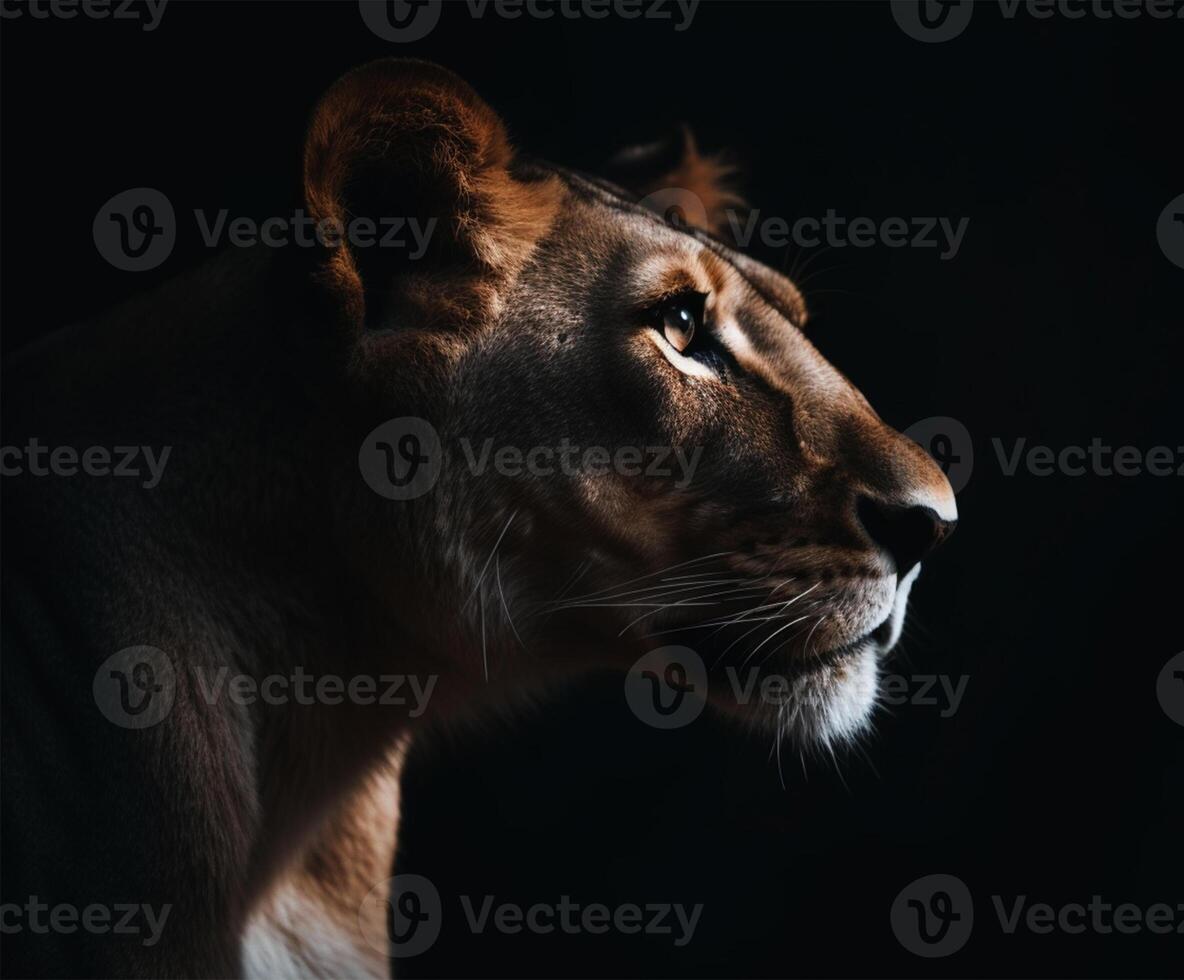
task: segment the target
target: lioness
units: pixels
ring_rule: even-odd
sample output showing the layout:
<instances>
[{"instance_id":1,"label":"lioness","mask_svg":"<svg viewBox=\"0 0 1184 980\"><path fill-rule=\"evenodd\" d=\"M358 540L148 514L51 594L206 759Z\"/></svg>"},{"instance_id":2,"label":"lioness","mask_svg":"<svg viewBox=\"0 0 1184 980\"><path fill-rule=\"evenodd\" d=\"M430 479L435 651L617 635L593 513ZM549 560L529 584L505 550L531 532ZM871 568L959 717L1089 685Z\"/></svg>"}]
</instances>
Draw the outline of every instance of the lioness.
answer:
<instances>
[{"instance_id":1,"label":"lioness","mask_svg":"<svg viewBox=\"0 0 1184 980\"><path fill-rule=\"evenodd\" d=\"M804 300L791 282L693 225L672 226L616 187L514 154L498 116L451 72L417 61L383 60L342 77L315 108L304 149L302 207L326 227L399 215L435 229L422 257L331 236L313 248L235 250L100 320L57 332L9 361L4 380L5 447L155 447L159 482L48 474L30 465L4 480L3 757L4 922L9 973L83 976L388 975L388 957L363 935L383 932L382 902L361 900L392 873L401 751L415 729L465 718L597 665L625 668L660 645L687 644L714 669L745 666L794 679L783 703L736 704L718 683L708 697L780 738L833 741L863 727L876 699L878 659L896 642L919 561L952 529L957 513L948 481L921 449L883 424L863 398L804 338ZM557 447L677 449L695 468L595 465L587 453L537 479L473 464L485 449ZM417 677L428 702L357 696L267 697L267 678L349 678ZM704 204L696 223L711 227L726 196L717 167L690 147L668 180ZM36 904L77 909L74 929L33 926ZM153 931L114 929L115 908L152 909Z\"/></svg>"}]
</instances>

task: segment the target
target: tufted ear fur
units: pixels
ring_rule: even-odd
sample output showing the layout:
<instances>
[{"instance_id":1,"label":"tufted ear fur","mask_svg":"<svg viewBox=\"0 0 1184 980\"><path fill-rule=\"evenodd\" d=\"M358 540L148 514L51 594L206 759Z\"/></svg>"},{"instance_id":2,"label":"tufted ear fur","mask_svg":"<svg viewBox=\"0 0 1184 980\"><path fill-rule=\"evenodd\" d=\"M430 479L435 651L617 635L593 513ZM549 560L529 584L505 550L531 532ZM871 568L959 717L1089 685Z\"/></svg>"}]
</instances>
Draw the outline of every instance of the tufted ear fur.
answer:
<instances>
[{"instance_id":1,"label":"tufted ear fur","mask_svg":"<svg viewBox=\"0 0 1184 980\"><path fill-rule=\"evenodd\" d=\"M738 170L721 155L701 155L691 129L683 124L661 139L622 150L608 164L608 177L637 194L645 204L662 213L670 209L677 209L677 218L719 236L728 227L727 210L745 203L732 184Z\"/></svg>"},{"instance_id":2,"label":"tufted ear fur","mask_svg":"<svg viewBox=\"0 0 1184 980\"><path fill-rule=\"evenodd\" d=\"M513 155L503 123L466 83L442 67L416 60L385 59L362 66L341 77L317 104L308 130L304 153L303 193L309 214L320 230L314 278L326 289L345 329L457 326L487 322L496 313L500 297L554 217L561 191L555 178L520 179L510 174Z\"/></svg>"}]
</instances>

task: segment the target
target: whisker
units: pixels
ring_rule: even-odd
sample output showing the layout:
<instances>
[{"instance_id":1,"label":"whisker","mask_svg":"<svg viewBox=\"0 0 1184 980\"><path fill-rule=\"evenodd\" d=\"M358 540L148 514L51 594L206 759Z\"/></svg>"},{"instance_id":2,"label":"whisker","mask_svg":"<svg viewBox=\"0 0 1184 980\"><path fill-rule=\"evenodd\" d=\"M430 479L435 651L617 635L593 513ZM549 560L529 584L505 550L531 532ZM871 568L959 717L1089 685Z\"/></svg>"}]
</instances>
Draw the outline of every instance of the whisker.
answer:
<instances>
[{"instance_id":1,"label":"whisker","mask_svg":"<svg viewBox=\"0 0 1184 980\"><path fill-rule=\"evenodd\" d=\"M809 644L814 633L826 618L826 613L822 613L819 617L818 621L813 628L807 638L804 644L804 647L807 657L810 655ZM821 662L821 658L820 656L816 658Z\"/></svg>"},{"instance_id":2,"label":"whisker","mask_svg":"<svg viewBox=\"0 0 1184 980\"><path fill-rule=\"evenodd\" d=\"M742 669L748 662L760 648L789 627L808 618L808 615L791 621L780 627L772 633L747 655L741 665Z\"/></svg>"},{"instance_id":3,"label":"whisker","mask_svg":"<svg viewBox=\"0 0 1184 980\"><path fill-rule=\"evenodd\" d=\"M487 683L489 678L486 639L485 624L484 599L484 595L482 592L479 604L482 647L482 658L484 678Z\"/></svg>"},{"instance_id":4,"label":"whisker","mask_svg":"<svg viewBox=\"0 0 1184 980\"><path fill-rule=\"evenodd\" d=\"M742 610L737 614L720 617L697 623L683 624L669 629L652 632L649 636L659 636L678 632L716 627L708 639L729 626L750 622L759 624L785 618L784 611L788 605L804 596L817 587L819 583L785 602L768 603ZM753 614L778 607L779 613L763 617L754 617ZM787 581L776 587L773 592L777 591L789 582ZM712 670L718 664L719 658L713 663ZM750 634L751 630L740 639Z\"/></svg>"},{"instance_id":5,"label":"whisker","mask_svg":"<svg viewBox=\"0 0 1184 980\"><path fill-rule=\"evenodd\" d=\"M717 574L719 574L715 572L708 571L677 576L666 577L661 580L664 582L672 582L700 578Z\"/></svg>"},{"instance_id":6,"label":"whisker","mask_svg":"<svg viewBox=\"0 0 1184 980\"><path fill-rule=\"evenodd\" d=\"M515 625L507 602L505 596L500 573L500 555L498 555L495 562L495 576L502 606L504 610L509 624L520 646L525 650L526 648L518 631Z\"/></svg>"},{"instance_id":7,"label":"whisker","mask_svg":"<svg viewBox=\"0 0 1184 980\"><path fill-rule=\"evenodd\" d=\"M619 599L631 596L644 596L651 592L655 594L649 597L656 597L666 594L677 594L680 590L729 584L743 584L745 579L732 577L704 581L696 583L668 584L661 584L609 595L589 597L596 600L609 599ZM572 599L557 608L574 608L588 604L582 599Z\"/></svg>"},{"instance_id":8,"label":"whisker","mask_svg":"<svg viewBox=\"0 0 1184 980\"><path fill-rule=\"evenodd\" d=\"M490 564L497 552L499 546L509 528L517 513L516 509L510 516L498 537L488 558L480 573L475 587L472 594L462 607L462 611L470 603L480 588Z\"/></svg>"},{"instance_id":9,"label":"whisker","mask_svg":"<svg viewBox=\"0 0 1184 980\"><path fill-rule=\"evenodd\" d=\"M617 634L621 636L637 623L663 609L675 608L683 606L708 605L718 605L718 601L705 603L699 601L693 602L682 600L677 602L661 604L659 608L636 618ZM738 590L734 589L711 594L704 596L696 596L695 599L700 600L717 597L723 595L734 595Z\"/></svg>"},{"instance_id":10,"label":"whisker","mask_svg":"<svg viewBox=\"0 0 1184 980\"><path fill-rule=\"evenodd\" d=\"M750 610L750 612L762 611L773 606L779 606L778 613L772 618L783 618L783 613L788 606L807 595L815 589L822 583L818 583L805 590L784 603L772 603ZM725 623L724 626L733 625L746 621L747 616L742 614L729 623ZM777 591L787 583L784 583L773 591ZM731 650L731 645L727 649ZM745 636L750 635L746 632Z\"/></svg>"},{"instance_id":11,"label":"whisker","mask_svg":"<svg viewBox=\"0 0 1184 980\"><path fill-rule=\"evenodd\" d=\"M712 670L724 658L731 649L750 635L760 629L761 623L759 623L734 640L721 652L712 665ZM761 622L771 621L784 618L783 614L786 607L792 603L796 598L800 598L806 593L803 593L785 602L780 604L777 612L773 616L764 618ZM734 625L740 622L744 622L748 621L744 615L736 618L733 622L724 625ZM722 626L711 635L713 636L725 627ZM747 663L747 657L742 666ZM769 604L770 607L777 604Z\"/></svg>"},{"instance_id":12,"label":"whisker","mask_svg":"<svg viewBox=\"0 0 1184 980\"><path fill-rule=\"evenodd\" d=\"M761 660L758 664L758 667L762 666L777 653L791 643L804 632L804 629L793 632L783 641L769 651Z\"/></svg>"},{"instance_id":13,"label":"whisker","mask_svg":"<svg viewBox=\"0 0 1184 980\"><path fill-rule=\"evenodd\" d=\"M558 602L565 595L587 571L591 566L591 559L581 562L576 571L568 580L559 593L550 602Z\"/></svg>"},{"instance_id":14,"label":"whisker","mask_svg":"<svg viewBox=\"0 0 1184 980\"><path fill-rule=\"evenodd\" d=\"M713 559L735 554L735 551L724 551L675 564L595 592L587 594L577 598L594 598L606 592L610 592L614 589L629 585L659 576L674 570L702 563Z\"/></svg>"},{"instance_id":15,"label":"whisker","mask_svg":"<svg viewBox=\"0 0 1184 980\"><path fill-rule=\"evenodd\" d=\"M785 703L783 700L778 708L777 719L775 725L774 736L774 740L776 752L776 761L778 774L781 787L784 792L786 785L781 762L781 745L783 736L782 723L782 718L785 708Z\"/></svg>"},{"instance_id":16,"label":"whisker","mask_svg":"<svg viewBox=\"0 0 1184 980\"><path fill-rule=\"evenodd\" d=\"M839 780L846 792L850 795L851 791L843 775L841 767L835 754L832 744L829 739L823 743L829 754Z\"/></svg>"}]
</instances>

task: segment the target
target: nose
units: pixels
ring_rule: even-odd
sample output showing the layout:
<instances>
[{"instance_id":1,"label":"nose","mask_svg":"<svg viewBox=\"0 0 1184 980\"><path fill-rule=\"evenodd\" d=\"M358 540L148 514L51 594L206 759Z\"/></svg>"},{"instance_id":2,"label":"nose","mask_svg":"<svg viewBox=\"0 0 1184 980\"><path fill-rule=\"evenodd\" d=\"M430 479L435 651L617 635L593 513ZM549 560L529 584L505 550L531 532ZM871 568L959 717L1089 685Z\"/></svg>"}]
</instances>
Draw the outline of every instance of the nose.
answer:
<instances>
[{"instance_id":1,"label":"nose","mask_svg":"<svg viewBox=\"0 0 1184 980\"><path fill-rule=\"evenodd\" d=\"M932 507L918 504L893 504L871 496L862 496L857 503L857 514L862 525L875 544L885 551L895 563L897 576L900 580L925 557L954 531L957 521L942 519Z\"/></svg>"}]
</instances>

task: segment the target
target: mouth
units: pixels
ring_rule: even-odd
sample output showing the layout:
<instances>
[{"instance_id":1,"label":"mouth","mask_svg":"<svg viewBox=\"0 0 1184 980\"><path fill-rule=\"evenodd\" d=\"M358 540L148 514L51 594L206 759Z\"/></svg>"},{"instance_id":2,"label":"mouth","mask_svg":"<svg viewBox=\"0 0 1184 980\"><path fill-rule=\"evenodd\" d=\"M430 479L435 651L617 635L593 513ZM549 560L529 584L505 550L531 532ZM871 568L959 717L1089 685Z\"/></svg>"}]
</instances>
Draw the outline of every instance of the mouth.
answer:
<instances>
[{"instance_id":1,"label":"mouth","mask_svg":"<svg viewBox=\"0 0 1184 980\"><path fill-rule=\"evenodd\" d=\"M877 662L891 631L890 618L852 639L827 647L817 646L810 641L811 621L806 621L796 640L779 649L771 649L777 643L761 646L729 633L721 633L694 645L707 667L709 677L719 678L721 683L738 680L742 683L760 683L771 677L792 688L824 678L830 683L840 682L852 669L865 661Z\"/></svg>"},{"instance_id":2,"label":"mouth","mask_svg":"<svg viewBox=\"0 0 1184 980\"><path fill-rule=\"evenodd\" d=\"M719 562L698 559L568 599L559 605L569 616L586 615L594 626L605 618L605 606L623 610L611 626L616 638L628 636L638 649L660 643L682 644L695 652L711 675L738 675L759 680L772 674L790 683L813 674L842 675L851 661L868 660L873 663L893 645L897 613L902 612L894 582L890 594L887 580L864 578L840 583L809 574L742 574Z\"/></svg>"},{"instance_id":3,"label":"mouth","mask_svg":"<svg viewBox=\"0 0 1184 980\"><path fill-rule=\"evenodd\" d=\"M871 646L877 646L876 634L880 628L864 634L856 639L834 647L818 655L819 660L823 666L831 666L865 651Z\"/></svg>"},{"instance_id":4,"label":"mouth","mask_svg":"<svg viewBox=\"0 0 1184 980\"><path fill-rule=\"evenodd\" d=\"M881 645L875 636L883 629L883 623L853 639L822 650L810 649L807 657L801 652L746 667L734 661L718 672L709 672L709 698L725 714L741 720L757 733L772 734L777 741L788 740L804 748L818 744L832 745L853 740L869 726L879 688L879 666Z\"/></svg>"},{"instance_id":5,"label":"mouth","mask_svg":"<svg viewBox=\"0 0 1184 980\"><path fill-rule=\"evenodd\" d=\"M893 645L904 605L900 590L884 580L848 583L838 588L830 580L797 582L794 577L738 579L733 571L707 568L701 562L590 591L558 604L570 616L586 616L590 625L603 624L606 604L623 608L611 627L617 639L632 633L630 647L643 654L659 645L681 646L706 673L706 698L725 714L757 730L806 745L851 740L867 728L877 700L881 657Z\"/></svg>"},{"instance_id":6,"label":"mouth","mask_svg":"<svg viewBox=\"0 0 1184 980\"><path fill-rule=\"evenodd\" d=\"M791 663L782 665L782 672L792 676L804 676L810 673L842 667L846 662L853 661L869 652L879 653L886 648L892 632L891 616L889 615L877 626L854 639L822 651L812 651L807 660L796 656Z\"/></svg>"},{"instance_id":7,"label":"mouth","mask_svg":"<svg viewBox=\"0 0 1184 980\"><path fill-rule=\"evenodd\" d=\"M695 588L688 601L667 603L659 616L643 610L650 638L659 636L697 650L709 672L739 672L747 676L775 674L787 680L835 668L845 661L887 651L893 644L896 603L883 593L878 582L852 589L822 589L819 582L790 591L793 578L775 582L770 590L764 581L753 591L742 587L737 594L724 591L714 576ZM878 607L878 615L867 606Z\"/></svg>"}]
</instances>

